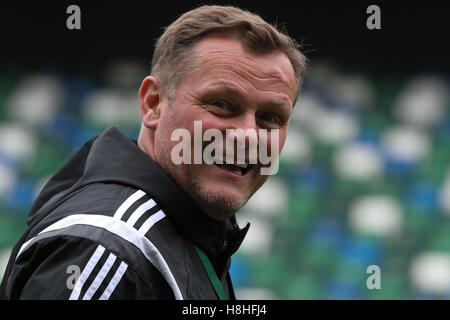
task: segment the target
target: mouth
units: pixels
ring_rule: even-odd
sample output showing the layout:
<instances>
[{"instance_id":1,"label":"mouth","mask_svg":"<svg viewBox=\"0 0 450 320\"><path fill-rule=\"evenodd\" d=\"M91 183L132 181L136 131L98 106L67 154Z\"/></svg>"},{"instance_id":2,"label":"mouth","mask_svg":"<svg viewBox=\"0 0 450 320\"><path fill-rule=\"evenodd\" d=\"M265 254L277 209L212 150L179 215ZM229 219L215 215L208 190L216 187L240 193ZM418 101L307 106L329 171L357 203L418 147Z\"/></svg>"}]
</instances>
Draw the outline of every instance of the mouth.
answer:
<instances>
[{"instance_id":1,"label":"mouth","mask_svg":"<svg viewBox=\"0 0 450 320\"><path fill-rule=\"evenodd\" d=\"M243 176L252 169L252 165L246 165L245 167L241 165L227 164L220 164L214 163L214 165L224 170L226 170L238 175Z\"/></svg>"},{"instance_id":2,"label":"mouth","mask_svg":"<svg viewBox=\"0 0 450 320\"><path fill-rule=\"evenodd\" d=\"M237 175L243 176L249 172L254 166L255 165L249 164L247 160L242 164L237 163L235 164L230 164L224 163L223 159L218 158L214 158L214 165L224 170L228 171Z\"/></svg>"}]
</instances>

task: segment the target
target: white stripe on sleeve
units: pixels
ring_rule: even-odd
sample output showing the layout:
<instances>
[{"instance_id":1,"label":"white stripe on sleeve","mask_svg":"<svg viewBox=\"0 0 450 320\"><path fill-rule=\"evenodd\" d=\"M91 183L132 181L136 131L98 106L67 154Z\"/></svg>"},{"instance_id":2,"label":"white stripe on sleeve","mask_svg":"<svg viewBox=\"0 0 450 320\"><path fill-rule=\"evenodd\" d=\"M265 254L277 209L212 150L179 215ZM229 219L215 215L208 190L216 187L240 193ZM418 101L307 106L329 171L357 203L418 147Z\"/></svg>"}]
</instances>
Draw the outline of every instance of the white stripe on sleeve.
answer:
<instances>
[{"instance_id":1,"label":"white stripe on sleeve","mask_svg":"<svg viewBox=\"0 0 450 320\"><path fill-rule=\"evenodd\" d=\"M140 205L132 214L127 221L127 224L131 225L129 226L134 226L134 225L141 216L147 211L152 208L156 205L155 201L152 199L151 199L146 202Z\"/></svg>"},{"instance_id":2,"label":"white stripe on sleeve","mask_svg":"<svg viewBox=\"0 0 450 320\"><path fill-rule=\"evenodd\" d=\"M97 290L99 286L100 286L107 274L111 268L117 257L112 253L110 253L107 259L90 286L83 297L83 300L90 300Z\"/></svg>"},{"instance_id":3,"label":"white stripe on sleeve","mask_svg":"<svg viewBox=\"0 0 450 320\"><path fill-rule=\"evenodd\" d=\"M122 261L114 275L110 282L103 293L100 297L99 300L108 300L119 282L127 269L128 265L124 262Z\"/></svg>"},{"instance_id":4,"label":"white stripe on sleeve","mask_svg":"<svg viewBox=\"0 0 450 320\"><path fill-rule=\"evenodd\" d=\"M161 210L160 210L154 214L147 219L138 230L142 235L145 235L152 226L157 222L164 218L165 216L164 212Z\"/></svg>"},{"instance_id":5,"label":"white stripe on sleeve","mask_svg":"<svg viewBox=\"0 0 450 320\"><path fill-rule=\"evenodd\" d=\"M141 190L139 190L137 191L127 198L117 210L114 215L114 218L121 219L123 215L131 206L134 203L141 198L141 197L145 195L145 192Z\"/></svg>"},{"instance_id":6,"label":"white stripe on sleeve","mask_svg":"<svg viewBox=\"0 0 450 320\"><path fill-rule=\"evenodd\" d=\"M96 265L106 249L103 246L99 245L91 257L80 275L77 280L75 285L69 298L69 300L77 300L80 294L82 288L85 282Z\"/></svg>"}]
</instances>

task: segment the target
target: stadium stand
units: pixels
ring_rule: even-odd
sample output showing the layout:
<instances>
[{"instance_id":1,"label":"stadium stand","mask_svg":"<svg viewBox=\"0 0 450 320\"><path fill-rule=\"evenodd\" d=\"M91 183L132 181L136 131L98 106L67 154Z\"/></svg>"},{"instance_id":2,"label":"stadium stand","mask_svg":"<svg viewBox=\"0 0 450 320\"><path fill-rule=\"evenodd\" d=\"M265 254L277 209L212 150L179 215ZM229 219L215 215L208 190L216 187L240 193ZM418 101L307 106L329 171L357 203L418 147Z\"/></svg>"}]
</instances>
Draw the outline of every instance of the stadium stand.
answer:
<instances>
[{"instance_id":1,"label":"stadium stand","mask_svg":"<svg viewBox=\"0 0 450 320\"><path fill-rule=\"evenodd\" d=\"M280 169L237 215L239 223L251 222L250 230L241 250L233 256L231 274L240 299L450 299L450 92L448 75L418 74L404 78L356 73L325 63L313 65L292 115L288 138L280 160ZM118 61L105 68L102 77L70 75L51 70L32 73L12 69L0 75L0 275L2 273L12 247L24 230L27 212L43 184L90 136L113 124L130 137L137 138L140 124L137 90L147 68L138 62ZM381 289L369 289L367 267L377 265L381 272Z\"/></svg>"}]
</instances>

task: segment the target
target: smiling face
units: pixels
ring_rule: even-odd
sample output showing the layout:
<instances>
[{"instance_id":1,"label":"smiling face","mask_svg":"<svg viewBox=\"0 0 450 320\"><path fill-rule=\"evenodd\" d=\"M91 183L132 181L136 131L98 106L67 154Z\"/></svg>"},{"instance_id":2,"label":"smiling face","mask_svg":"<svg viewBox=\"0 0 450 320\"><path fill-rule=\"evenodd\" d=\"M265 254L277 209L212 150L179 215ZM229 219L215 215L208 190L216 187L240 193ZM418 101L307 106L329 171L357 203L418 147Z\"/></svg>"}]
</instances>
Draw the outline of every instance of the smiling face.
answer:
<instances>
[{"instance_id":1,"label":"smiling face","mask_svg":"<svg viewBox=\"0 0 450 320\"><path fill-rule=\"evenodd\" d=\"M175 164L171 158L172 148L179 143L170 139L175 129L185 128L194 138L194 121L201 121L203 132L211 128L220 130L225 138L227 129L279 130L279 144L280 151L286 139L288 123L297 87L293 68L287 56L281 52L259 55L247 52L238 41L218 35L209 35L198 42L195 47L198 61L195 71L183 78L179 85L173 98L169 99L163 94L158 82L154 77L146 77L140 89L141 110L143 125L138 143L143 150L148 153L194 202L207 214L216 220L225 220L239 210L267 179L268 175L261 175L259 165L251 166L245 172L234 166L220 166L213 164ZM267 139L267 149L270 150L272 141Z\"/></svg>"}]
</instances>

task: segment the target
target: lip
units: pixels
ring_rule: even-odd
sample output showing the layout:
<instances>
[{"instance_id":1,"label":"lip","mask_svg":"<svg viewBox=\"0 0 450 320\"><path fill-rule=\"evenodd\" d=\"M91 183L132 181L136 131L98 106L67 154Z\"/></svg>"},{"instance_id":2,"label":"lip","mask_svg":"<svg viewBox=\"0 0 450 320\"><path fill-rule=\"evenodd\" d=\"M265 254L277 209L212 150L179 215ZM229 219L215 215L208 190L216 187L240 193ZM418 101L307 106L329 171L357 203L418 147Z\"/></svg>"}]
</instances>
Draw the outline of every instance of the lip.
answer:
<instances>
[{"instance_id":1,"label":"lip","mask_svg":"<svg viewBox=\"0 0 450 320\"><path fill-rule=\"evenodd\" d=\"M249 170L243 175L237 174L231 171L224 169L219 166L215 164L212 164L214 167L220 170L222 174L231 179L237 181L239 181L246 177L253 168Z\"/></svg>"}]
</instances>

